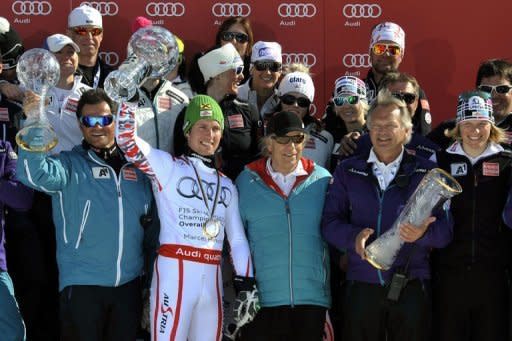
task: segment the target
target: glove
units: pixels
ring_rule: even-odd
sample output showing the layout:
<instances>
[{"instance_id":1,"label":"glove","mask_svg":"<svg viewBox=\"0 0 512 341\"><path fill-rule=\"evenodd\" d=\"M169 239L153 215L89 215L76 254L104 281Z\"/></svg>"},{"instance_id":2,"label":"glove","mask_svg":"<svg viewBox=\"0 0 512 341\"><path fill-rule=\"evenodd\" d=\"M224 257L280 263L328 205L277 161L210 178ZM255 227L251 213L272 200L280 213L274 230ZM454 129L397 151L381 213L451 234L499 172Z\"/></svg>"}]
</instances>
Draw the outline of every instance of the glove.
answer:
<instances>
[{"instance_id":1,"label":"glove","mask_svg":"<svg viewBox=\"0 0 512 341\"><path fill-rule=\"evenodd\" d=\"M230 325L225 335L228 339L235 340L240 328L253 320L260 308L258 292L255 279L252 277L235 276L233 280L234 286L237 296L233 306L235 326Z\"/></svg>"},{"instance_id":2,"label":"glove","mask_svg":"<svg viewBox=\"0 0 512 341\"><path fill-rule=\"evenodd\" d=\"M141 328L149 333L150 331L150 298L149 289L143 289L142 295L143 305L141 321Z\"/></svg>"}]
</instances>

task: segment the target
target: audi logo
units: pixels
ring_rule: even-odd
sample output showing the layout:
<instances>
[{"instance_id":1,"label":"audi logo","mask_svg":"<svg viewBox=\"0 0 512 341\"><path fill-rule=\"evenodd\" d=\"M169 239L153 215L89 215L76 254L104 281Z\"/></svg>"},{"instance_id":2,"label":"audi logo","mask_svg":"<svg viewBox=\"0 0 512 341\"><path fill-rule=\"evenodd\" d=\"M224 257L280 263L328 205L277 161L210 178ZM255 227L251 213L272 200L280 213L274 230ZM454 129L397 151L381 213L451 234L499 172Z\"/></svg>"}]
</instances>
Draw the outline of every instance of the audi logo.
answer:
<instances>
[{"instance_id":1,"label":"audi logo","mask_svg":"<svg viewBox=\"0 0 512 341\"><path fill-rule=\"evenodd\" d=\"M283 63L283 64L300 63L306 65L307 67L311 67L315 65L316 63L316 56L312 53L282 53Z\"/></svg>"},{"instance_id":2,"label":"audi logo","mask_svg":"<svg viewBox=\"0 0 512 341\"><path fill-rule=\"evenodd\" d=\"M347 18L377 18L381 16L382 12L382 8L377 4L346 4L343 8L343 15Z\"/></svg>"},{"instance_id":3,"label":"audi logo","mask_svg":"<svg viewBox=\"0 0 512 341\"><path fill-rule=\"evenodd\" d=\"M314 16L317 11L316 5L309 3L281 3L278 8L278 14L282 17L300 18L307 17L309 18Z\"/></svg>"},{"instance_id":4,"label":"audi logo","mask_svg":"<svg viewBox=\"0 0 512 341\"><path fill-rule=\"evenodd\" d=\"M114 66L118 64L119 62L119 55L115 52L99 52L99 56L107 65Z\"/></svg>"},{"instance_id":5,"label":"audi logo","mask_svg":"<svg viewBox=\"0 0 512 341\"><path fill-rule=\"evenodd\" d=\"M52 5L47 1L22 1L18 0L13 2L11 8L13 13L17 15L40 15L45 16L50 14L52 10Z\"/></svg>"},{"instance_id":6,"label":"audi logo","mask_svg":"<svg viewBox=\"0 0 512 341\"><path fill-rule=\"evenodd\" d=\"M345 67L352 68L367 68L371 67L370 58L369 54L347 54L343 56L343 64Z\"/></svg>"},{"instance_id":7,"label":"audi logo","mask_svg":"<svg viewBox=\"0 0 512 341\"><path fill-rule=\"evenodd\" d=\"M146 11L147 15L152 16L166 16L170 17L172 16L177 17L182 17L185 13L185 7L183 3L177 2L174 3L170 2L165 3L163 2L151 2L146 5Z\"/></svg>"},{"instance_id":8,"label":"audi logo","mask_svg":"<svg viewBox=\"0 0 512 341\"><path fill-rule=\"evenodd\" d=\"M177 191L179 195L185 198L196 198L200 200L204 200L203 194L201 188L202 186L205 191L205 196L208 201L214 201L216 197L216 188L217 184L208 182L204 180L201 180L201 187L200 186L195 178L186 176L179 179L177 186ZM229 206L232 198L232 194L230 189L225 186L221 186L218 197L217 203L222 205L225 207Z\"/></svg>"},{"instance_id":9,"label":"audi logo","mask_svg":"<svg viewBox=\"0 0 512 341\"><path fill-rule=\"evenodd\" d=\"M102 16L114 16L118 14L119 10L119 9L118 5L114 2L82 2L81 5L87 5L99 11Z\"/></svg>"},{"instance_id":10,"label":"audi logo","mask_svg":"<svg viewBox=\"0 0 512 341\"><path fill-rule=\"evenodd\" d=\"M251 12L251 8L249 4L245 3L215 3L212 7L212 14L216 17L225 17L238 16L245 17L249 16Z\"/></svg>"}]
</instances>

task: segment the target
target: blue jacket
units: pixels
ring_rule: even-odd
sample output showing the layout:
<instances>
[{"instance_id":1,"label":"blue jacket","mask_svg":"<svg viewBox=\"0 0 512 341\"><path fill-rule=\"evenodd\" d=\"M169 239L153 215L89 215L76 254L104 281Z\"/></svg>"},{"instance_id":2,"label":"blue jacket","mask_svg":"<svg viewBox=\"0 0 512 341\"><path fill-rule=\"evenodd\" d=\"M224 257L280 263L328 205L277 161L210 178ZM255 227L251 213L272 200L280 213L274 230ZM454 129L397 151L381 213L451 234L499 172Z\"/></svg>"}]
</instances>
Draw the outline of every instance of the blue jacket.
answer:
<instances>
[{"instance_id":1,"label":"blue jacket","mask_svg":"<svg viewBox=\"0 0 512 341\"><path fill-rule=\"evenodd\" d=\"M329 261L327 245L322 238L320 230L321 216L326 190L331 176L325 169L304 158L301 160L308 175L299 177L293 189L288 197L282 194L266 170L266 159L262 158L246 166L245 170L239 176L236 182L239 192L239 201L240 213L246 230L253 259L256 279L260 295L260 302L263 307L305 305L330 306Z\"/></svg>"},{"instance_id":2,"label":"blue jacket","mask_svg":"<svg viewBox=\"0 0 512 341\"><path fill-rule=\"evenodd\" d=\"M93 285L113 287L126 283L141 275L143 260L142 246L143 240L143 229L140 224L140 217L146 213L149 208L152 196L150 183L144 174L130 164L123 165L119 175L91 150L85 150L80 146L75 146L71 152L62 152L57 156L48 156L43 153L21 151L17 164L18 178L27 185L41 191L48 193L52 198L53 219L56 227L57 259L59 270L59 286L60 290L70 285Z\"/></svg>"},{"instance_id":3,"label":"blue jacket","mask_svg":"<svg viewBox=\"0 0 512 341\"><path fill-rule=\"evenodd\" d=\"M383 285L389 280L398 267L404 267L410 254L409 273L409 278L430 279L429 256L430 248L441 248L445 246L451 241L453 232L453 222L447 210L440 209L432 213L438 219L429 226L424 235L414 243L405 243L393 265L388 271L378 271L355 252L355 239L360 231L369 227L375 230L365 244L368 245L384 232L390 229L421 180L427 172L435 166L434 162L404 152L398 173L385 191L381 191L377 180L373 175L371 164L367 163L368 155L354 157L345 160L337 168L334 174L334 183L330 185L323 214L322 231L325 238L329 243L341 250L346 250L349 258L347 279L371 283L379 283ZM415 250L410 252L414 244Z\"/></svg>"}]
</instances>

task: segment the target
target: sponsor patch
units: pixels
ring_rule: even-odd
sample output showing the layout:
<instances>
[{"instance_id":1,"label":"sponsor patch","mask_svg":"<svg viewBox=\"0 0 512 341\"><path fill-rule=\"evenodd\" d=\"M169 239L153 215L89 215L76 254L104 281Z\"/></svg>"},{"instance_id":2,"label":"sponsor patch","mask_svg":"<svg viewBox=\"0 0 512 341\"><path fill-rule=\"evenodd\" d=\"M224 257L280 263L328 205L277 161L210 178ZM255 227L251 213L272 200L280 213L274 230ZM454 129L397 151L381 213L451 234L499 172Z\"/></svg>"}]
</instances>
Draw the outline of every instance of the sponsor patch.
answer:
<instances>
[{"instance_id":1,"label":"sponsor patch","mask_svg":"<svg viewBox=\"0 0 512 341\"><path fill-rule=\"evenodd\" d=\"M430 111L430 108L429 103L427 99L422 99L420 100L421 108L426 111Z\"/></svg>"},{"instance_id":2,"label":"sponsor patch","mask_svg":"<svg viewBox=\"0 0 512 341\"><path fill-rule=\"evenodd\" d=\"M236 115L232 115L228 116L228 120L229 128L242 128L244 127L244 123L243 118L241 114L234 114Z\"/></svg>"},{"instance_id":3,"label":"sponsor patch","mask_svg":"<svg viewBox=\"0 0 512 341\"><path fill-rule=\"evenodd\" d=\"M450 164L451 175L456 176L463 176L467 175L467 164L465 163L452 163L454 164Z\"/></svg>"},{"instance_id":4,"label":"sponsor patch","mask_svg":"<svg viewBox=\"0 0 512 341\"><path fill-rule=\"evenodd\" d=\"M484 162L483 165L483 175L486 176L499 176L500 171L499 167L499 163L491 162Z\"/></svg>"},{"instance_id":5,"label":"sponsor patch","mask_svg":"<svg viewBox=\"0 0 512 341\"><path fill-rule=\"evenodd\" d=\"M426 112L424 116L424 119L427 124L431 124L432 122L432 118L430 112Z\"/></svg>"},{"instance_id":6,"label":"sponsor patch","mask_svg":"<svg viewBox=\"0 0 512 341\"><path fill-rule=\"evenodd\" d=\"M136 169L130 168L124 168L123 171L123 176L125 180L136 181L137 181L137 174L135 170Z\"/></svg>"},{"instance_id":7,"label":"sponsor patch","mask_svg":"<svg viewBox=\"0 0 512 341\"><path fill-rule=\"evenodd\" d=\"M69 111L70 112L76 113L78 102L79 101L71 98L68 98L68 99L64 108L65 111Z\"/></svg>"},{"instance_id":8,"label":"sponsor patch","mask_svg":"<svg viewBox=\"0 0 512 341\"><path fill-rule=\"evenodd\" d=\"M9 118L8 109L6 108L0 107L0 121L5 122L9 122Z\"/></svg>"},{"instance_id":9,"label":"sponsor patch","mask_svg":"<svg viewBox=\"0 0 512 341\"><path fill-rule=\"evenodd\" d=\"M170 98L163 97L159 97L161 98L158 98L158 106L160 110L169 110L172 106L172 102Z\"/></svg>"},{"instance_id":10,"label":"sponsor patch","mask_svg":"<svg viewBox=\"0 0 512 341\"><path fill-rule=\"evenodd\" d=\"M110 179L111 176L110 175L109 169L106 167L92 167L93 177L96 179Z\"/></svg>"}]
</instances>

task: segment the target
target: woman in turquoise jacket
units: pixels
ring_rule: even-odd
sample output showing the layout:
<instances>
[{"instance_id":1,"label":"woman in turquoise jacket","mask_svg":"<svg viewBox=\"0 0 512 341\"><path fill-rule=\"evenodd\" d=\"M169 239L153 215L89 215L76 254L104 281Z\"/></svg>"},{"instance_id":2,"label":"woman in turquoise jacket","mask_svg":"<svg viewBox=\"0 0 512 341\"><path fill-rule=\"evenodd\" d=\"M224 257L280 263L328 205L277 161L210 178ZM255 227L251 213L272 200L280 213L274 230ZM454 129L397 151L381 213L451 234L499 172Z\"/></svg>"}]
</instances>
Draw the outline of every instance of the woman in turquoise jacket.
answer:
<instances>
[{"instance_id":1,"label":"woman in turquoise jacket","mask_svg":"<svg viewBox=\"0 0 512 341\"><path fill-rule=\"evenodd\" d=\"M307 139L302 121L292 112L279 112L270 119L264 143L264 152L267 156L247 165L236 181L240 197L239 204L241 217L245 227L253 259L257 284L259 289L261 309L253 322L248 325L242 336L244 340L320 340L323 333L326 311L330 307L329 264L328 250L320 232L320 224L326 190L331 176L327 171L310 160L302 158L302 152Z\"/></svg>"}]
</instances>

